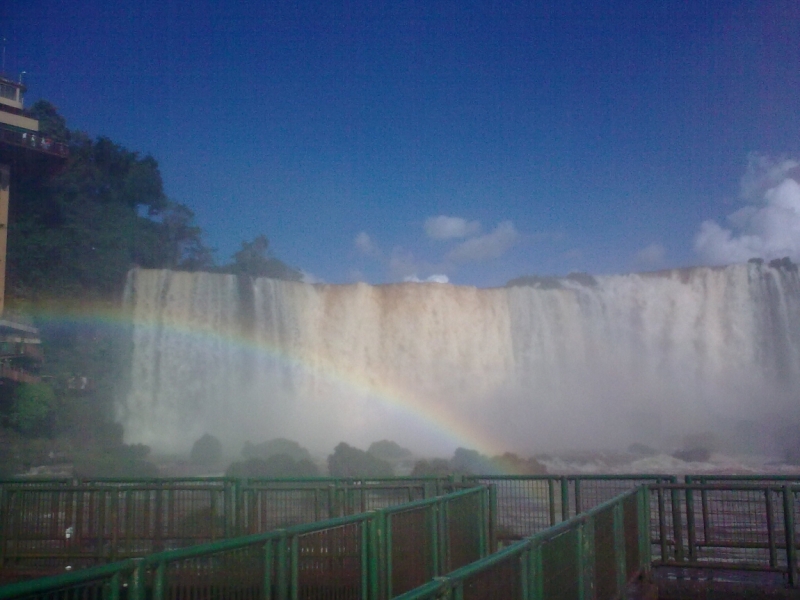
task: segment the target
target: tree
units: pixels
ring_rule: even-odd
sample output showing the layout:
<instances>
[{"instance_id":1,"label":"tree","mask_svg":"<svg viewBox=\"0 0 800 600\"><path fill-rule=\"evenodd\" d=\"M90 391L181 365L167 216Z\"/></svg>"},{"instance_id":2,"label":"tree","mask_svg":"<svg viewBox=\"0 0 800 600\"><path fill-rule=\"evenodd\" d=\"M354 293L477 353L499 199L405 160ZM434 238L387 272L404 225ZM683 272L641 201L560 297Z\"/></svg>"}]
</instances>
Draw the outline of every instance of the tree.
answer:
<instances>
[{"instance_id":1,"label":"tree","mask_svg":"<svg viewBox=\"0 0 800 600\"><path fill-rule=\"evenodd\" d=\"M489 460L478 452L474 450L464 449L466 448L457 448L451 461L451 465L455 472L462 474L478 474L491 473L493 469Z\"/></svg>"},{"instance_id":2,"label":"tree","mask_svg":"<svg viewBox=\"0 0 800 600\"><path fill-rule=\"evenodd\" d=\"M245 442L242 452L242 456L246 459L256 458L267 459L272 456L282 454L290 457L296 461L311 461L311 456L308 450L295 441L284 438L277 438L258 444L252 444L249 442Z\"/></svg>"},{"instance_id":3,"label":"tree","mask_svg":"<svg viewBox=\"0 0 800 600\"><path fill-rule=\"evenodd\" d=\"M307 459L296 460L285 454L274 454L266 458L250 458L244 461L232 463L226 471L226 476L254 478L259 477L267 478L288 477L315 477L320 474L315 464Z\"/></svg>"},{"instance_id":4,"label":"tree","mask_svg":"<svg viewBox=\"0 0 800 600\"><path fill-rule=\"evenodd\" d=\"M241 275L248 275L252 277L267 277L277 279L300 281L303 275L298 271L289 267L281 261L271 256L269 252L269 241L263 234L258 236L251 242L243 241L241 249L235 253L233 263L221 268L221 271Z\"/></svg>"},{"instance_id":5,"label":"tree","mask_svg":"<svg viewBox=\"0 0 800 600\"><path fill-rule=\"evenodd\" d=\"M39 121L39 132L44 136L59 142L68 142L70 138L70 133L67 127L65 118L59 114L56 107L46 100L39 100L26 111L30 117Z\"/></svg>"},{"instance_id":6,"label":"tree","mask_svg":"<svg viewBox=\"0 0 800 600\"><path fill-rule=\"evenodd\" d=\"M134 253L133 261L140 266L147 268L163 268L194 271L199 270L211 270L213 266L213 251L202 242L202 231L194 222L194 213L186 205L169 202L164 210L155 219L142 221L135 230Z\"/></svg>"},{"instance_id":7,"label":"tree","mask_svg":"<svg viewBox=\"0 0 800 600\"><path fill-rule=\"evenodd\" d=\"M55 407L56 398L53 390L47 383L22 383L15 390L13 394L13 403L10 418L11 423L20 431L29 435L40 432L49 425L49 419Z\"/></svg>"},{"instance_id":8,"label":"tree","mask_svg":"<svg viewBox=\"0 0 800 600\"><path fill-rule=\"evenodd\" d=\"M220 441L214 436L208 433L206 433L193 444L190 455L191 461L196 464L208 466L218 464L222 458L222 446Z\"/></svg>"},{"instance_id":9,"label":"tree","mask_svg":"<svg viewBox=\"0 0 800 600\"><path fill-rule=\"evenodd\" d=\"M434 476L443 477L449 476L453 471L449 461L439 458L428 460L420 460L415 463L410 476L414 477Z\"/></svg>"},{"instance_id":10,"label":"tree","mask_svg":"<svg viewBox=\"0 0 800 600\"><path fill-rule=\"evenodd\" d=\"M412 452L406 448L402 447L394 441L386 440L373 442L366 451L370 454L385 461L398 461L412 457Z\"/></svg>"},{"instance_id":11,"label":"tree","mask_svg":"<svg viewBox=\"0 0 800 600\"><path fill-rule=\"evenodd\" d=\"M352 447L343 442L334 449L333 454L329 455L328 460L329 474L334 477L388 477L393 476L393 468L389 463L361 450Z\"/></svg>"}]
</instances>

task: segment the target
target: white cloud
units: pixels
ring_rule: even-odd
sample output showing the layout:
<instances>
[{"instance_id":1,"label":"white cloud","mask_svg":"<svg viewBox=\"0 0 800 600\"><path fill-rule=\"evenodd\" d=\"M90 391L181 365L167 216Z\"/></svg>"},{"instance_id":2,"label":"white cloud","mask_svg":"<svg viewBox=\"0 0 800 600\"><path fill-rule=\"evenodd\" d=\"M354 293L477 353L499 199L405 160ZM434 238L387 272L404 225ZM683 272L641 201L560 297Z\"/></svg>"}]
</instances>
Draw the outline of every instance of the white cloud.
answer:
<instances>
[{"instance_id":1,"label":"white cloud","mask_svg":"<svg viewBox=\"0 0 800 600\"><path fill-rule=\"evenodd\" d=\"M775 160L762 154L753 153L748 156L748 165L740 183L740 192L742 199L748 202L760 202L767 190L774 187L788 177L790 172L800 166L800 162L792 159Z\"/></svg>"},{"instance_id":2,"label":"white cloud","mask_svg":"<svg viewBox=\"0 0 800 600\"><path fill-rule=\"evenodd\" d=\"M768 260L787 256L796 261L800 260L800 185L793 179L786 177L765 191L759 203L746 206L727 217L727 228L709 220L702 223L699 233L695 237L695 251L706 262L712 264L724 264L745 261L756 256ZM760 179L754 174L749 178L753 181L770 181L778 172L784 176L799 163L785 160L780 166L766 163L768 173ZM755 189L756 184L752 184L747 190Z\"/></svg>"},{"instance_id":3,"label":"white cloud","mask_svg":"<svg viewBox=\"0 0 800 600\"><path fill-rule=\"evenodd\" d=\"M652 243L647 246L636 253L635 258L635 264L648 267L654 267L663 264L665 256L665 249L660 243Z\"/></svg>"},{"instance_id":4,"label":"white cloud","mask_svg":"<svg viewBox=\"0 0 800 600\"><path fill-rule=\"evenodd\" d=\"M467 237L476 234L480 231L481 226L479 221L468 221L462 218L439 215L441 216L427 218L423 226L428 237L438 240L442 240Z\"/></svg>"},{"instance_id":5,"label":"white cloud","mask_svg":"<svg viewBox=\"0 0 800 600\"><path fill-rule=\"evenodd\" d=\"M380 250L370 236L366 232L362 231L357 234L354 240L354 243L359 252L367 256L371 256L376 257L381 255Z\"/></svg>"},{"instance_id":6,"label":"white cloud","mask_svg":"<svg viewBox=\"0 0 800 600\"><path fill-rule=\"evenodd\" d=\"M517 242L519 235L511 221L503 221L497 225L494 230L489 233L466 240L448 252L447 259L454 262L466 262L486 260L500 257L506 252Z\"/></svg>"},{"instance_id":7,"label":"white cloud","mask_svg":"<svg viewBox=\"0 0 800 600\"><path fill-rule=\"evenodd\" d=\"M435 274L423 279L421 279L415 275L405 277L403 281L407 282L422 283L427 282L440 283L444 284L449 283L449 279L447 275L443 274Z\"/></svg>"}]
</instances>

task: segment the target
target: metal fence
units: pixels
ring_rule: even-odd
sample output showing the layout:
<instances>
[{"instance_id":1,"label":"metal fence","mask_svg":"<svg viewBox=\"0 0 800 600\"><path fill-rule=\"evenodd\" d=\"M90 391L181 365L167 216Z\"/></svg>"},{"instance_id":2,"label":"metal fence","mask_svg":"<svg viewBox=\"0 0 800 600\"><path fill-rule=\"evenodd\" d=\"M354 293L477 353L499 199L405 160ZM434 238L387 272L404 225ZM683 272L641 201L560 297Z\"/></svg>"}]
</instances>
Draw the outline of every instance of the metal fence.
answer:
<instances>
[{"instance_id":1,"label":"metal fence","mask_svg":"<svg viewBox=\"0 0 800 600\"><path fill-rule=\"evenodd\" d=\"M398 597L397 600L436 600L446 598L476 600L549 598L565 600L591 598L603 600L621 597L630 579L649 568L650 556L648 493L645 486L640 486L570 519L502 549L493 555L470 564Z\"/></svg>"},{"instance_id":2,"label":"metal fence","mask_svg":"<svg viewBox=\"0 0 800 600\"><path fill-rule=\"evenodd\" d=\"M476 484L460 484L447 481L404 480L343 480L321 479L295 480L233 480L217 479L155 480L145 481L111 480L76 483L71 481L42 482L38 481L5 483L0 488L0 583L61 572L66 568L76 569L193 545L364 512L426 498Z\"/></svg>"},{"instance_id":3,"label":"metal fence","mask_svg":"<svg viewBox=\"0 0 800 600\"><path fill-rule=\"evenodd\" d=\"M101 598L118 599L123 594L132 600L156 600L184 598L286 599L291 598L384 599L417 583L408 574L420 573L430 578L486 556L491 549L492 513L491 489L484 487L474 487L451 494L395 507L253 535L148 555L136 561L130 560L0 587L0 600L23 598ZM407 553L408 541L412 539L417 551Z\"/></svg>"},{"instance_id":4,"label":"metal fence","mask_svg":"<svg viewBox=\"0 0 800 600\"><path fill-rule=\"evenodd\" d=\"M531 476L475 476L464 479L482 485L496 486L498 525L497 539L502 543L508 543L525 538L616 497L622 493L643 484L677 483L676 476L661 474L652 474L626 475L582 475L560 476L553 475Z\"/></svg>"},{"instance_id":5,"label":"metal fence","mask_svg":"<svg viewBox=\"0 0 800 600\"><path fill-rule=\"evenodd\" d=\"M654 485L650 487L653 516L651 520L651 532L654 537L654 565L749 571L760 571L784 573L790 586L798 586L797 568L797 539L796 524L800 517L797 497L800 492L800 486L772 483L745 483L736 480L728 483Z\"/></svg>"},{"instance_id":6,"label":"metal fence","mask_svg":"<svg viewBox=\"0 0 800 600\"><path fill-rule=\"evenodd\" d=\"M477 476L460 479L452 477L243 479L227 478L48 480L22 480L0 481L0 583L61 572L66 568L82 568L167 550L374 510L432 497L474 485L493 485L497 491L493 512L499 521L492 537L506 544L534 534L643 483L675 482L675 478L667 475L553 475L547 476Z\"/></svg>"}]
</instances>

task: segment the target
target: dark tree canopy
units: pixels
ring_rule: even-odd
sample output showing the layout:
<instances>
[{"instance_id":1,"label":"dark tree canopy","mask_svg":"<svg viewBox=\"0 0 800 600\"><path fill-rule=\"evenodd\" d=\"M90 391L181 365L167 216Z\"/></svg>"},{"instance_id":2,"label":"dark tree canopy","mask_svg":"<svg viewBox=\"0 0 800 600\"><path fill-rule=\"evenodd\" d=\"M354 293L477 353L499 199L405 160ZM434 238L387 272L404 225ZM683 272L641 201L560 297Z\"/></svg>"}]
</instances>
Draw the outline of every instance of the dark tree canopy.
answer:
<instances>
[{"instance_id":1,"label":"dark tree canopy","mask_svg":"<svg viewBox=\"0 0 800 600\"><path fill-rule=\"evenodd\" d=\"M66 119L58 113L57 108L50 103L44 100L39 100L30 107L27 111L30 117L39 121L39 130L41 134L54 140L60 142L68 142L70 138L70 133L67 127Z\"/></svg>"},{"instance_id":2,"label":"dark tree canopy","mask_svg":"<svg viewBox=\"0 0 800 600\"><path fill-rule=\"evenodd\" d=\"M209 466L219 463L222 458L222 446L220 441L214 436L208 433L206 433L195 441L191 450L190 457L191 461L196 464Z\"/></svg>"},{"instance_id":3,"label":"dark tree canopy","mask_svg":"<svg viewBox=\"0 0 800 600\"><path fill-rule=\"evenodd\" d=\"M335 447L333 454L328 456L328 467L330 476L335 477L382 477L393 476L393 468L389 463L361 450L352 447L343 442Z\"/></svg>"},{"instance_id":4,"label":"dark tree canopy","mask_svg":"<svg viewBox=\"0 0 800 600\"><path fill-rule=\"evenodd\" d=\"M293 477L319 477L319 472L315 464L309 459L296 460L287 454L273 454L266 458L249 458L245 461L232 463L226 471L226 476L233 477L262 478Z\"/></svg>"},{"instance_id":5,"label":"dark tree canopy","mask_svg":"<svg viewBox=\"0 0 800 600\"><path fill-rule=\"evenodd\" d=\"M269 250L269 241L263 234L258 236L251 242L243 241L241 249L235 253L233 263L222 267L221 271L241 275L248 275L252 277L264 277L298 281L302 280L302 274L298 271L289 267L281 261L271 256Z\"/></svg>"},{"instance_id":6,"label":"dark tree canopy","mask_svg":"<svg viewBox=\"0 0 800 600\"><path fill-rule=\"evenodd\" d=\"M245 442L242 452L242 456L246 459L267 459L275 455L285 455L296 461L311 461L312 458L308 450L295 441L284 438L277 438L258 444L253 444L249 442Z\"/></svg>"},{"instance_id":7,"label":"dark tree canopy","mask_svg":"<svg viewBox=\"0 0 800 600\"><path fill-rule=\"evenodd\" d=\"M386 461L398 461L411 458L413 454L410 450L401 446L395 442L390 440L382 440L371 443L367 451L369 454Z\"/></svg>"}]
</instances>

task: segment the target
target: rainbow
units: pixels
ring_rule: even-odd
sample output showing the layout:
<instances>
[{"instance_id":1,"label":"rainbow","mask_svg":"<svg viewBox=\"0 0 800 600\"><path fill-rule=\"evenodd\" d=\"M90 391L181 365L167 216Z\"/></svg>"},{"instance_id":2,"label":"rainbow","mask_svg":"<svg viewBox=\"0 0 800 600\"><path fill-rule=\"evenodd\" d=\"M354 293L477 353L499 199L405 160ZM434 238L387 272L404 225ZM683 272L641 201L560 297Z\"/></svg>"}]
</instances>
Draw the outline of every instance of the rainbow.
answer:
<instances>
[{"instance_id":1,"label":"rainbow","mask_svg":"<svg viewBox=\"0 0 800 600\"><path fill-rule=\"evenodd\" d=\"M367 397L387 409L420 427L445 444L455 447L463 447L476 450L483 454L493 456L501 454L507 450L502 444L442 403L432 402L386 382L370 380L366 373L344 372L323 357L291 355L281 349L243 335L241 331L216 329L202 323L190 322L186 319L170 319L169 323L138 319L127 309L108 303L82 303L70 305L50 304L30 310L38 327L84 327L101 328L119 333L130 328L160 328L183 337L193 344L225 344L264 356L285 365L323 378L331 383L342 386L363 397Z\"/></svg>"}]
</instances>

